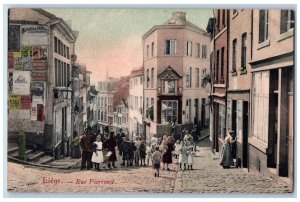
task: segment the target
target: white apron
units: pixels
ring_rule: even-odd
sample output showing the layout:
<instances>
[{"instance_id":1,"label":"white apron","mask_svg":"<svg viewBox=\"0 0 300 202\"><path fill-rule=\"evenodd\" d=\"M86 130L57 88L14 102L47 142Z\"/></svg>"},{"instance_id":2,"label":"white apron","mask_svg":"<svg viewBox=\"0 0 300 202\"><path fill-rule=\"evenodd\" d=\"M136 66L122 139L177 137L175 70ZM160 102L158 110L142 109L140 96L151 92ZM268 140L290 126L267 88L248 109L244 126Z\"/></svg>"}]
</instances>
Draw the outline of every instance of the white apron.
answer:
<instances>
[{"instance_id":1,"label":"white apron","mask_svg":"<svg viewBox=\"0 0 300 202\"><path fill-rule=\"evenodd\" d=\"M102 163L104 162L103 157L102 147L102 143L101 141L99 142L95 141L97 142L93 142L97 145L96 152L93 152L92 158L92 162L97 163Z\"/></svg>"}]
</instances>

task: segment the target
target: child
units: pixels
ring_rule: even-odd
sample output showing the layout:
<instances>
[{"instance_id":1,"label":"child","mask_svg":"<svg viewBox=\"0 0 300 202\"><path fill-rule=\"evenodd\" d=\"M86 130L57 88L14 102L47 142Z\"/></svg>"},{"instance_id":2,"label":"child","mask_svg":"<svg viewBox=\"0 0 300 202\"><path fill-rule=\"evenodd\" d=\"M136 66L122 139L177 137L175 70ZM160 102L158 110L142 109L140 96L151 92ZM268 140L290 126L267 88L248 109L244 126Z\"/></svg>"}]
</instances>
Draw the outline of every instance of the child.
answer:
<instances>
[{"instance_id":1,"label":"child","mask_svg":"<svg viewBox=\"0 0 300 202\"><path fill-rule=\"evenodd\" d=\"M178 159L180 146L180 140L177 140L175 144L174 143L174 147L175 149L173 153L175 157L175 159Z\"/></svg>"},{"instance_id":2,"label":"child","mask_svg":"<svg viewBox=\"0 0 300 202\"><path fill-rule=\"evenodd\" d=\"M147 166L149 166L150 161L152 157L152 152L153 154L152 148L150 144L151 143L147 143L146 152L146 158Z\"/></svg>"},{"instance_id":3,"label":"child","mask_svg":"<svg viewBox=\"0 0 300 202\"><path fill-rule=\"evenodd\" d=\"M186 141L182 141L181 144L181 146L179 150L180 152L179 159L180 165L180 169L182 169L182 164L184 167L184 171L186 168L186 166L188 162L188 157L187 153L188 151L188 147L186 146L187 142Z\"/></svg>"},{"instance_id":4,"label":"child","mask_svg":"<svg viewBox=\"0 0 300 202\"><path fill-rule=\"evenodd\" d=\"M193 146L190 146L187 152L188 159L187 157L188 163L188 171L190 167L191 170L193 170L192 166L193 162L193 155L195 154L193 150Z\"/></svg>"},{"instance_id":5,"label":"child","mask_svg":"<svg viewBox=\"0 0 300 202\"><path fill-rule=\"evenodd\" d=\"M94 168L98 171L100 171L100 163L103 163L104 162L102 148L101 136L99 134L96 138L96 140L93 144L94 147L94 151L92 157L92 161L94 165Z\"/></svg>"},{"instance_id":6,"label":"child","mask_svg":"<svg viewBox=\"0 0 300 202\"><path fill-rule=\"evenodd\" d=\"M159 147L157 147L156 146L155 151L152 156L152 163L155 170L155 175L153 176L158 177L159 177L160 162L161 160L161 154L159 150Z\"/></svg>"},{"instance_id":7,"label":"child","mask_svg":"<svg viewBox=\"0 0 300 202\"><path fill-rule=\"evenodd\" d=\"M140 153L139 151L140 155L141 162L140 166L146 166L145 162L146 154L146 149L145 142L143 141L141 141L140 149Z\"/></svg>"}]
</instances>

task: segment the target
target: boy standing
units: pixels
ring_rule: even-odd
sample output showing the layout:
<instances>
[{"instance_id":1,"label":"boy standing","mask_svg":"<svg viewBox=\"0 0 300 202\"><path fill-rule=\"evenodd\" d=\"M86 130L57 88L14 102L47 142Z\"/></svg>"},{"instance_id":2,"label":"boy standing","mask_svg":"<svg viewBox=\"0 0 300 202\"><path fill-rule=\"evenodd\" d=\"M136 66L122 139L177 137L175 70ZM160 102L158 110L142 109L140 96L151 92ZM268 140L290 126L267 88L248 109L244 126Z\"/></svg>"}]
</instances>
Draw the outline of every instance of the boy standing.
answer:
<instances>
[{"instance_id":1,"label":"boy standing","mask_svg":"<svg viewBox=\"0 0 300 202\"><path fill-rule=\"evenodd\" d=\"M160 162L161 160L161 154L159 150L159 149L158 145L155 149L155 151L152 156L153 165L155 170L155 175L153 176L158 177L159 177Z\"/></svg>"}]
</instances>

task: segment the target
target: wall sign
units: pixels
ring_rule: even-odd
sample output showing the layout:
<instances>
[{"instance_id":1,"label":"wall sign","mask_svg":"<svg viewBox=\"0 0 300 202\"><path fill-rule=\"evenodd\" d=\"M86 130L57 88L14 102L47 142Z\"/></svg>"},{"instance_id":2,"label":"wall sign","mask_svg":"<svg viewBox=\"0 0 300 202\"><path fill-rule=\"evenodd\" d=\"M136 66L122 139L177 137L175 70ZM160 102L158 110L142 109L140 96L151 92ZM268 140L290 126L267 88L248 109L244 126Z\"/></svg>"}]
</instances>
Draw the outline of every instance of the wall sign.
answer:
<instances>
[{"instance_id":1,"label":"wall sign","mask_svg":"<svg viewBox=\"0 0 300 202\"><path fill-rule=\"evenodd\" d=\"M13 92L14 94L23 95L29 95L30 93L30 71L14 71L13 76Z\"/></svg>"},{"instance_id":2,"label":"wall sign","mask_svg":"<svg viewBox=\"0 0 300 202\"><path fill-rule=\"evenodd\" d=\"M47 26L37 25L24 25L22 26L21 27L21 34L22 32L21 39L21 44L24 45L47 45L48 43L48 35L49 31Z\"/></svg>"}]
</instances>

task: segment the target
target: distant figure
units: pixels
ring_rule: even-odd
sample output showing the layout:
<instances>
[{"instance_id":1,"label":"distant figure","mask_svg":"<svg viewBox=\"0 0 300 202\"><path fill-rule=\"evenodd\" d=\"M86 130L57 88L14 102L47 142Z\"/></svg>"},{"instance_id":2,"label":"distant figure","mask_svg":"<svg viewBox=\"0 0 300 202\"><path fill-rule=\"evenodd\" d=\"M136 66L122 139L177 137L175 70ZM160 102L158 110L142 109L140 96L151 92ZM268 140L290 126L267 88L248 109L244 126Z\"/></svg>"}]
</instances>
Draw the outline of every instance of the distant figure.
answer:
<instances>
[{"instance_id":1,"label":"distant figure","mask_svg":"<svg viewBox=\"0 0 300 202\"><path fill-rule=\"evenodd\" d=\"M110 132L110 134L109 139L106 140L103 145L105 149L106 147L111 153L111 154L108 159L107 169L114 168L118 168L115 165L115 161L117 160L115 148L117 145L116 140L114 138L114 132Z\"/></svg>"},{"instance_id":2,"label":"distant figure","mask_svg":"<svg viewBox=\"0 0 300 202\"><path fill-rule=\"evenodd\" d=\"M199 131L197 125L195 125L195 126L191 133L193 134L191 134L193 138L193 148L195 152L196 150L196 145L199 139Z\"/></svg>"},{"instance_id":3,"label":"distant figure","mask_svg":"<svg viewBox=\"0 0 300 202\"><path fill-rule=\"evenodd\" d=\"M71 143L71 157L74 158L78 159L81 158L80 143L80 139L77 132L75 130L73 133L73 139Z\"/></svg>"},{"instance_id":4,"label":"distant figure","mask_svg":"<svg viewBox=\"0 0 300 202\"><path fill-rule=\"evenodd\" d=\"M167 170L170 171L169 166L169 164L172 164L172 152L174 149L172 139L172 137L170 136L166 138L165 144L163 141L164 147L165 149L162 157L163 165L163 169L165 169L165 165L166 163Z\"/></svg>"},{"instance_id":5,"label":"distant figure","mask_svg":"<svg viewBox=\"0 0 300 202\"><path fill-rule=\"evenodd\" d=\"M223 143L223 147L221 153L221 160L220 165L224 166L222 167L225 168L229 168L234 165L234 162L232 156L232 151L231 146L235 141L232 136L233 132L234 131L229 131L231 132L228 132L225 138Z\"/></svg>"},{"instance_id":6,"label":"distant figure","mask_svg":"<svg viewBox=\"0 0 300 202\"><path fill-rule=\"evenodd\" d=\"M176 160L177 158L178 160L179 154L180 144L180 140L177 140L175 144L174 143L174 148L175 148L173 153Z\"/></svg>"},{"instance_id":7,"label":"distant figure","mask_svg":"<svg viewBox=\"0 0 300 202\"><path fill-rule=\"evenodd\" d=\"M187 161L188 168L186 169L190 170L189 169L193 170L193 166L192 168L193 164L193 157L195 154L195 153L192 146L191 145L188 149L187 153L187 157L188 163Z\"/></svg>"},{"instance_id":8,"label":"distant figure","mask_svg":"<svg viewBox=\"0 0 300 202\"><path fill-rule=\"evenodd\" d=\"M159 173L161 158L161 154L159 150L159 149L158 145L155 149L155 151L152 156L152 163L155 170L155 174L154 175L155 177L159 177Z\"/></svg>"},{"instance_id":9,"label":"distant figure","mask_svg":"<svg viewBox=\"0 0 300 202\"><path fill-rule=\"evenodd\" d=\"M179 150L180 152L179 159L179 163L180 169L181 169L185 170L186 168L187 163L188 165L188 156L187 154L188 150L187 143L186 141L182 141L181 144L181 146ZM183 164L183 168L182 166Z\"/></svg>"},{"instance_id":10,"label":"distant figure","mask_svg":"<svg viewBox=\"0 0 300 202\"><path fill-rule=\"evenodd\" d=\"M143 140L142 139L141 144L139 149L140 151L139 150L140 156L140 162L141 160L140 166L146 166L145 160L146 156L146 150L145 141Z\"/></svg>"},{"instance_id":11,"label":"distant figure","mask_svg":"<svg viewBox=\"0 0 300 202\"><path fill-rule=\"evenodd\" d=\"M88 170L92 168L92 164L91 160L93 152L93 141L94 143L93 136L88 131L88 129L85 129L85 132L81 135L80 139L80 145L82 149L82 155L81 170L86 169Z\"/></svg>"}]
</instances>

